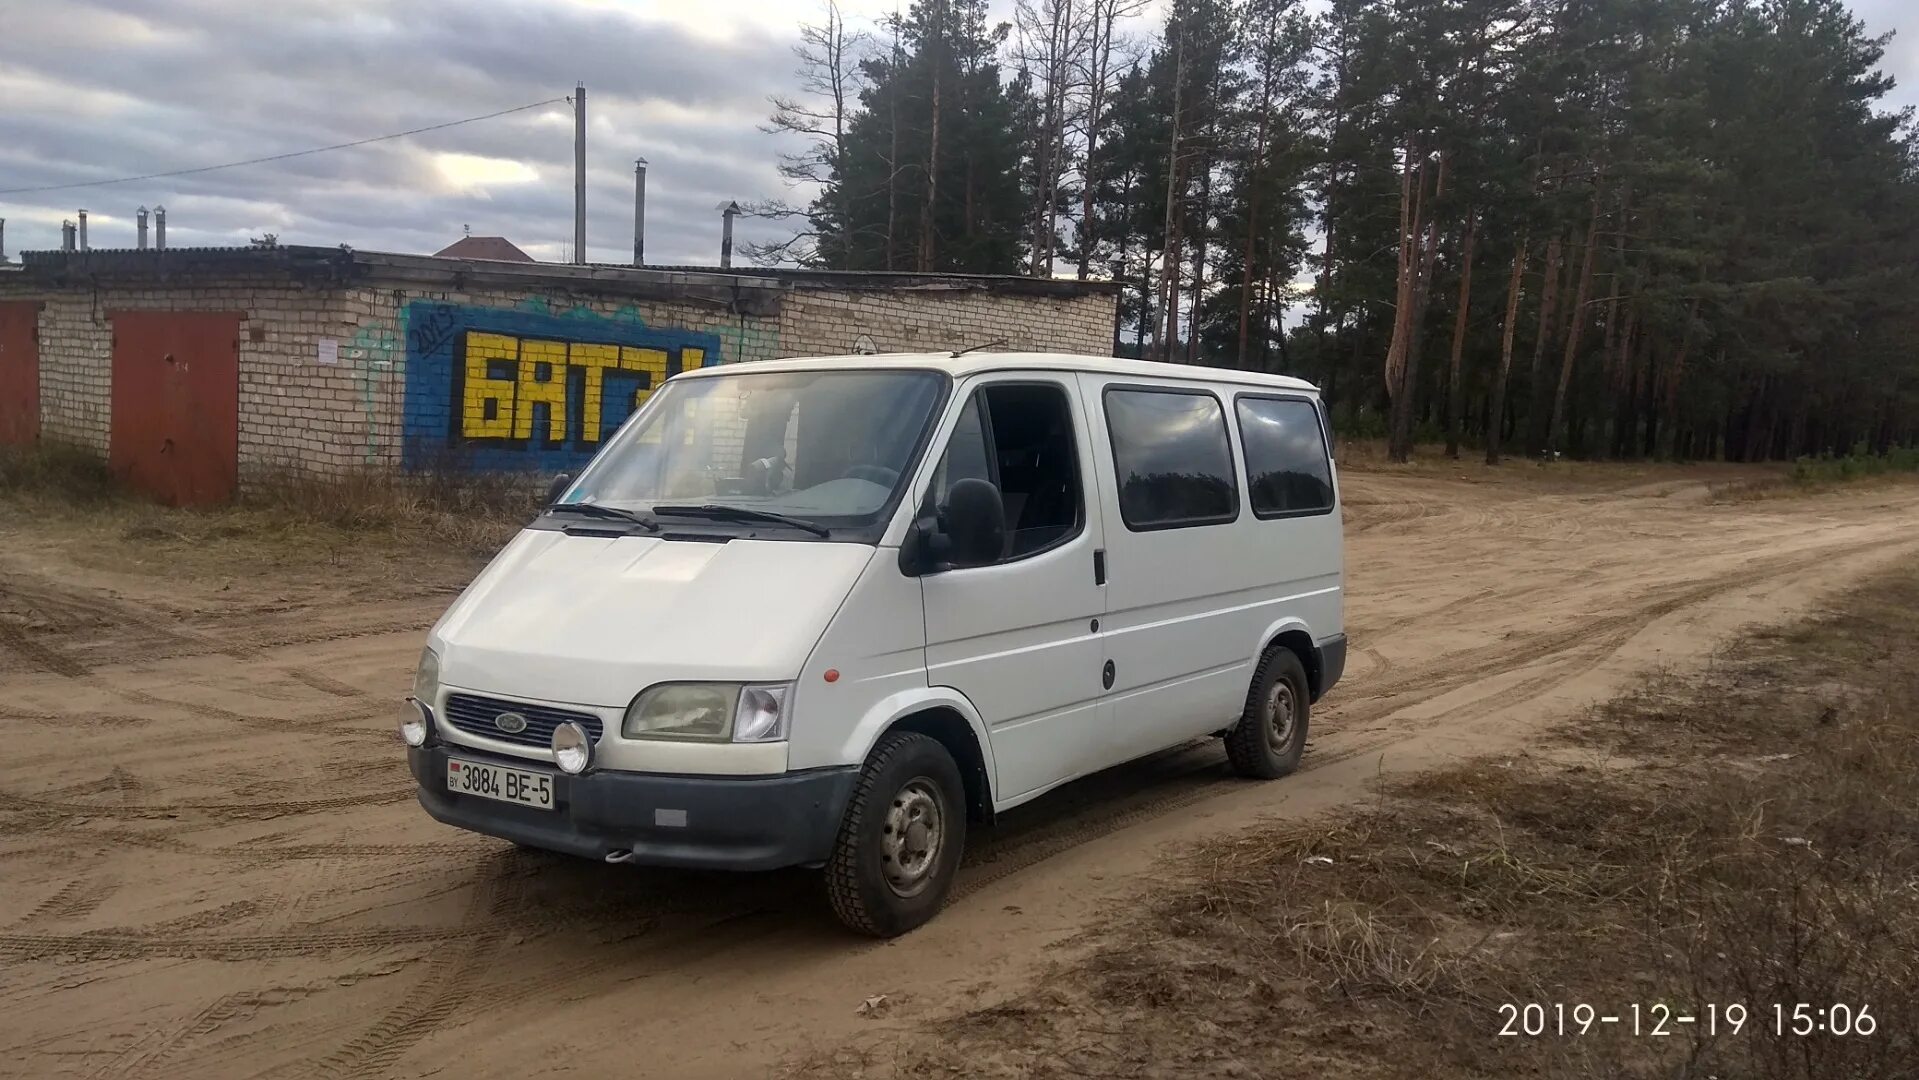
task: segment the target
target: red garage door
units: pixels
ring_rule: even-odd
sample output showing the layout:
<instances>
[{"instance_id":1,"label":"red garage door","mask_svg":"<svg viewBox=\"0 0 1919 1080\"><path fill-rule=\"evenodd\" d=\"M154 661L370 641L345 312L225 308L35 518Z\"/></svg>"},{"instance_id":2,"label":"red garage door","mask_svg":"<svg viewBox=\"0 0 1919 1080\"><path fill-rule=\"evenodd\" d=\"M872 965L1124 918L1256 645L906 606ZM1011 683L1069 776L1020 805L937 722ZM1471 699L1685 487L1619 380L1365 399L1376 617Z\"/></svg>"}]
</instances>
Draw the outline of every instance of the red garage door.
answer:
<instances>
[{"instance_id":1,"label":"red garage door","mask_svg":"<svg viewBox=\"0 0 1919 1080\"><path fill-rule=\"evenodd\" d=\"M36 441L39 431L39 368L37 350L37 321L39 305L36 301L0 302L0 445L25 445Z\"/></svg>"},{"instance_id":2,"label":"red garage door","mask_svg":"<svg viewBox=\"0 0 1919 1080\"><path fill-rule=\"evenodd\" d=\"M237 478L238 339L242 317L239 313L126 311L108 313L113 325L110 466L127 485L172 505L205 505L227 501L234 494Z\"/></svg>"}]
</instances>

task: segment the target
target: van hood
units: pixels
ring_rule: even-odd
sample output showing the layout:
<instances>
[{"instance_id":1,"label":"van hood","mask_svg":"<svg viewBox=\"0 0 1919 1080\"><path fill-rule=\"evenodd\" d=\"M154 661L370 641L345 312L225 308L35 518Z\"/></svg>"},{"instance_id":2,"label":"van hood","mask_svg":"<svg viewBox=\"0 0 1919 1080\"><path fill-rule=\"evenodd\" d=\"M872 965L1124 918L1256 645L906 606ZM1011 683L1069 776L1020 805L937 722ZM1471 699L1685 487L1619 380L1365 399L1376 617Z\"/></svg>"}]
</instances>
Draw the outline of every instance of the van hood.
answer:
<instances>
[{"instance_id":1,"label":"van hood","mask_svg":"<svg viewBox=\"0 0 1919 1080\"><path fill-rule=\"evenodd\" d=\"M525 530L506 546L439 620L428 642L440 654L442 683L467 690L597 707L624 708L639 691L658 681L786 681L794 678L875 551L870 545L818 542L742 540L712 543L638 537L571 536L559 531Z\"/></svg>"}]
</instances>

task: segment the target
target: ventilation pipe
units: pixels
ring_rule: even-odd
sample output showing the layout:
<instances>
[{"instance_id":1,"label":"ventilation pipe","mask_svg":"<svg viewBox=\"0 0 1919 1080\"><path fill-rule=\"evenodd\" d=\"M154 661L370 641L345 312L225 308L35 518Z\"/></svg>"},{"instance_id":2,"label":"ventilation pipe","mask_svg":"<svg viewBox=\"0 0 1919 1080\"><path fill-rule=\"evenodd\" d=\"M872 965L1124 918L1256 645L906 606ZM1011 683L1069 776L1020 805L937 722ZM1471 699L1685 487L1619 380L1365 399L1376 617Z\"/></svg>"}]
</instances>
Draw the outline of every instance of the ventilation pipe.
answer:
<instances>
[{"instance_id":1,"label":"ventilation pipe","mask_svg":"<svg viewBox=\"0 0 1919 1080\"><path fill-rule=\"evenodd\" d=\"M77 211L77 236L78 250L83 251L89 250L87 225L88 219L88 212L83 208Z\"/></svg>"},{"instance_id":2,"label":"ventilation pipe","mask_svg":"<svg viewBox=\"0 0 1919 1080\"><path fill-rule=\"evenodd\" d=\"M76 235L74 223L70 220L62 220L62 252L70 252L76 251Z\"/></svg>"},{"instance_id":3,"label":"ventilation pipe","mask_svg":"<svg viewBox=\"0 0 1919 1080\"><path fill-rule=\"evenodd\" d=\"M644 158L635 160L635 207L633 241L633 266L638 267L644 266L643 247L647 162Z\"/></svg>"},{"instance_id":4,"label":"ventilation pipe","mask_svg":"<svg viewBox=\"0 0 1919 1080\"><path fill-rule=\"evenodd\" d=\"M729 269L732 264L734 219L742 211L736 202L729 202L722 208L723 216L723 228L720 261L720 269Z\"/></svg>"},{"instance_id":5,"label":"ventilation pipe","mask_svg":"<svg viewBox=\"0 0 1919 1080\"><path fill-rule=\"evenodd\" d=\"M148 240L149 210L144 206L140 206L136 212L137 234L137 249L143 251L148 249Z\"/></svg>"},{"instance_id":6,"label":"ventilation pipe","mask_svg":"<svg viewBox=\"0 0 1919 1080\"><path fill-rule=\"evenodd\" d=\"M8 261L5 248L4 234L5 226L5 219L0 216L0 264L6 264Z\"/></svg>"},{"instance_id":7,"label":"ventilation pipe","mask_svg":"<svg viewBox=\"0 0 1919 1080\"><path fill-rule=\"evenodd\" d=\"M164 250L166 246L166 211L164 206L156 205L153 211L155 250Z\"/></svg>"}]
</instances>

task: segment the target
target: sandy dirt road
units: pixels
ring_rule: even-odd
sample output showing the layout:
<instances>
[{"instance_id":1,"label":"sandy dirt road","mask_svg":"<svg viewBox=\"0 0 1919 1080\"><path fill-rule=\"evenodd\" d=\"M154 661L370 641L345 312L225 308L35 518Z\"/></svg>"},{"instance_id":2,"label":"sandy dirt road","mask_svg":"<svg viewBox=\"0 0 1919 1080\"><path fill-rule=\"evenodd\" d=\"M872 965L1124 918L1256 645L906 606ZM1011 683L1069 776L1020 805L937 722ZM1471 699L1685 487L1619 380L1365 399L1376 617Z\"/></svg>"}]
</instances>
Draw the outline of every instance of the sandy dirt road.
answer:
<instances>
[{"instance_id":1,"label":"sandy dirt road","mask_svg":"<svg viewBox=\"0 0 1919 1080\"><path fill-rule=\"evenodd\" d=\"M659 872L550 859L436 825L417 808L393 725L423 633L458 582L410 581L353 595L288 589L270 579L228 583L215 601L155 575L89 573L39 552L18 527L0 545L0 1076L127 1077L640 1076L736 1077L1008 994L1135 888L1169 844L1362 798L1377 773L1524 745L1529 733L1659 666L1696 663L1734 629L1797 612L1870 569L1919 555L1919 489L1892 486L1800 499L1714 506L1687 480L1603 492L1359 472L1346 477L1350 629L1354 649L1345 681L1320 707L1302 773L1271 785L1230 780L1217 744L1199 743L1074 784L973 839L954 903L929 927L891 944L852 939L836 928L806 873L733 877ZM857 1015L862 998L887 995L879 1019Z\"/></svg>"}]
</instances>

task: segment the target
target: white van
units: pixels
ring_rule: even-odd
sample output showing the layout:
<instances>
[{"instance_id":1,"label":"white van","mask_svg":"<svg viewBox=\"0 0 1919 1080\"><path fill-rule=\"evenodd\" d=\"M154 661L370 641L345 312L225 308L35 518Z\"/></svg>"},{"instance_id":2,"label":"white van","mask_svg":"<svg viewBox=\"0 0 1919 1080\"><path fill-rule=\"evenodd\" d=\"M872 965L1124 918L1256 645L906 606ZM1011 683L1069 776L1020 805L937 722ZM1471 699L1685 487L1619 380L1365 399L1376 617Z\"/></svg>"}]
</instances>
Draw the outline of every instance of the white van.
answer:
<instances>
[{"instance_id":1,"label":"white van","mask_svg":"<svg viewBox=\"0 0 1919 1080\"><path fill-rule=\"evenodd\" d=\"M1311 705L1341 677L1344 661L1340 504L1324 415L1312 385L1281 376L1084 356L971 353L795 359L702 369L669 379L482 573L431 630L403 732L422 805L436 820L534 847L615 863L746 870L822 866L833 909L853 929L891 937L929 920L952 887L969 822L981 822L1081 776L1206 735L1223 735L1230 765L1246 777L1278 778L1299 763Z\"/></svg>"}]
</instances>

